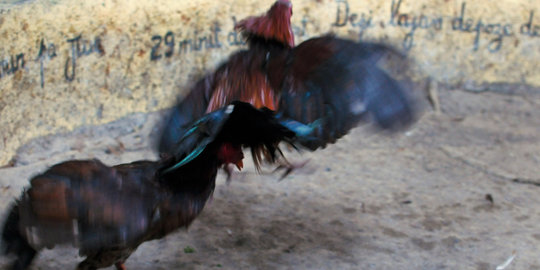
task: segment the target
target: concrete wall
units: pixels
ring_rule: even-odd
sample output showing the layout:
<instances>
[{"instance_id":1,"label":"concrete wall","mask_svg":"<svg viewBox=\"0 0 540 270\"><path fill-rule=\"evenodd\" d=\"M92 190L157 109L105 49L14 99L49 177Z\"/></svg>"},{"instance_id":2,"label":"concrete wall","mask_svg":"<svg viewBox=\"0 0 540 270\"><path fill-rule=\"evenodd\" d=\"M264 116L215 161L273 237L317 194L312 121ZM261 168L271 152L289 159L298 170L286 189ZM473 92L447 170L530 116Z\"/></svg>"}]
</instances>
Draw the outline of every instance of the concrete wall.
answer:
<instances>
[{"instance_id":1,"label":"concrete wall","mask_svg":"<svg viewBox=\"0 0 540 270\"><path fill-rule=\"evenodd\" d=\"M0 1L0 149L0 165L7 164L21 145L33 138L70 130L80 126L106 123L134 112L153 111L172 106L177 96L204 72L214 67L230 53L244 46L233 30L234 20L264 12L274 1L229 0L221 1L203 0L181 1L165 0L143 1L117 0L92 1L74 0L39 1ZM466 1L440 0L364 0L300 0L293 2L293 20L297 42L331 31L341 36L357 39L386 40L408 51L417 64L421 72L439 82L452 85L507 85L522 84L540 88L540 8L536 0Z\"/></svg>"}]
</instances>

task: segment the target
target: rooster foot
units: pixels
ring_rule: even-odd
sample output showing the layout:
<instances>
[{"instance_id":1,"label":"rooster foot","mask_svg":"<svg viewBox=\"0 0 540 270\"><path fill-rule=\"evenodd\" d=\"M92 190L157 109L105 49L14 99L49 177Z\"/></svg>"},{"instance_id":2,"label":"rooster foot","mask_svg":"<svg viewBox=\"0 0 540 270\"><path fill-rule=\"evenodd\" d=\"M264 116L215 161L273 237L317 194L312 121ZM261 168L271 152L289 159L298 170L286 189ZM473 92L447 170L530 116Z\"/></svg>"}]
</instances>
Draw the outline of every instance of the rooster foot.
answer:
<instances>
[{"instance_id":1,"label":"rooster foot","mask_svg":"<svg viewBox=\"0 0 540 270\"><path fill-rule=\"evenodd\" d=\"M273 173L274 173L280 170L285 170L283 174L281 176L279 180L281 181L282 180L286 177L292 172L297 169L299 169L305 166L310 160L311 159L306 159L306 160L298 162L294 162L282 161L280 165L275 169L274 169Z\"/></svg>"},{"instance_id":2,"label":"rooster foot","mask_svg":"<svg viewBox=\"0 0 540 270\"><path fill-rule=\"evenodd\" d=\"M234 171L234 168L237 166L233 164L228 164L223 167L223 168L227 176L226 181L227 185L229 185L231 181L236 174Z\"/></svg>"}]
</instances>

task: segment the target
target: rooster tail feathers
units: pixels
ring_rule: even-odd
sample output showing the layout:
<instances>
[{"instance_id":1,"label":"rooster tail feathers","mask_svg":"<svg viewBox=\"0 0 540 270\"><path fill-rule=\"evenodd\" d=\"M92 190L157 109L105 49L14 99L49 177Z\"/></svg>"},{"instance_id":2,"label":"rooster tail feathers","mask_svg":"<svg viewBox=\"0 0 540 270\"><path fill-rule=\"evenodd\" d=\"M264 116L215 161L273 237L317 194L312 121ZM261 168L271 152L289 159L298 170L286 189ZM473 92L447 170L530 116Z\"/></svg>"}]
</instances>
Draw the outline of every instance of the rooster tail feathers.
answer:
<instances>
[{"instance_id":1,"label":"rooster tail feathers","mask_svg":"<svg viewBox=\"0 0 540 270\"><path fill-rule=\"evenodd\" d=\"M176 133L168 138L175 140L167 144L171 144L168 149L162 150L172 154L178 162L162 171L163 173L167 173L185 165L198 157L206 148L209 144L213 142L229 118L231 112L233 107L228 106L226 107L203 116L190 125L186 125L182 122L182 128L177 131L173 131L175 127L168 127L167 131L174 132ZM174 111L168 124L177 125L175 120L183 115L177 111L178 106Z\"/></svg>"}]
</instances>

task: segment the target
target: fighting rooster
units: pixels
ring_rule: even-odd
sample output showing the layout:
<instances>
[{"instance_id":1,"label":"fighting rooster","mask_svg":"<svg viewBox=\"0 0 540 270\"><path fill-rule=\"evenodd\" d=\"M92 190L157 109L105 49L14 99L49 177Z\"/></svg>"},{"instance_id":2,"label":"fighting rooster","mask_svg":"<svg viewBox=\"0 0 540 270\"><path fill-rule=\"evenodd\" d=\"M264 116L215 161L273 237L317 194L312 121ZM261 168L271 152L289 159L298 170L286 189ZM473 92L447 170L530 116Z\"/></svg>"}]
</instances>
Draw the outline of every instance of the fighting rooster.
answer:
<instances>
[{"instance_id":1,"label":"fighting rooster","mask_svg":"<svg viewBox=\"0 0 540 270\"><path fill-rule=\"evenodd\" d=\"M308 40L295 47L294 38L291 25L292 5L288 0L278 0L265 15L254 17L250 17L239 22L235 28L241 32L247 41L248 48L235 53L214 72L207 75L196 83L184 99L174 108L162 135L159 146L160 154L176 155L174 150L179 140L189 129L189 123L205 114L220 108L236 100L247 102L258 108L265 107L277 113L278 117L288 120L281 123L296 133L302 146L314 150L336 141L363 119L371 119L381 128L393 130L408 125L414 118L414 110L406 88L375 64L385 55L403 57L399 52L384 44L351 41L328 35Z\"/></svg>"},{"instance_id":2,"label":"fighting rooster","mask_svg":"<svg viewBox=\"0 0 540 270\"><path fill-rule=\"evenodd\" d=\"M58 244L71 244L78 247L81 255L87 258L77 266L78 270L96 269L115 265L118 270L125 269L123 263L143 242L161 238L179 228L188 226L198 215L213 192L218 168L227 164L236 164L240 166L243 157L240 152L230 151L239 147L250 147L266 154L268 159L275 160L280 153L277 147L280 141L294 143L295 134L279 123L272 112L266 109L258 110L246 103L236 102L206 115L191 124L190 131L183 136L175 151L181 159L164 159L157 161L141 161L109 167L97 160L78 160L64 162L53 166L43 173L32 178L30 186L10 210L2 232L3 245L6 253L14 253L17 257L11 269L27 269L40 249L53 247Z\"/></svg>"}]
</instances>

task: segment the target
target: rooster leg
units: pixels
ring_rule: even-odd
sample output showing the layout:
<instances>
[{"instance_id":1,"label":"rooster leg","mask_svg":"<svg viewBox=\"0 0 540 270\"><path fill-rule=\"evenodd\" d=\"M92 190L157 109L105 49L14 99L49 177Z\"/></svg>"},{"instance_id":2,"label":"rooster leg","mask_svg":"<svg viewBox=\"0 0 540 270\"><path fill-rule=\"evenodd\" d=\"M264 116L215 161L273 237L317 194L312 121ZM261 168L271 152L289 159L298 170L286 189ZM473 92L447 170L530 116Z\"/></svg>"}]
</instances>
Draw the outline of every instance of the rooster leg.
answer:
<instances>
[{"instance_id":1,"label":"rooster leg","mask_svg":"<svg viewBox=\"0 0 540 270\"><path fill-rule=\"evenodd\" d=\"M282 180L286 177L293 171L297 169L299 169L305 166L310 160L311 159L306 159L306 160L298 162L290 162L286 160L283 160L279 163L282 163L272 172L274 173L282 169L286 170L285 171L281 176L279 180L281 181Z\"/></svg>"},{"instance_id":2,"label":"rooster leg","mask_svg":"<svg viewBox=\"0 0 540 270\"><path fill-rule=\"evenodd\" d=\"M231 184L230 183L233 177L233 175L235 175L234 171L235 165L231 164L226 164L223 168L227 176L226 181L227 184Z\"/></svg>"},{"instance_id":3,"label":"rooster leg","mask_svg":"<svg viewBox=\"0 0 540 270\"><path fill-rule=\"evenodd\" d=\"M37 253L35 250L26 248L25 246L24 246L20 249L24 248L23 252L19 253L17 259L14 263L11 269L17 270L21 269L27 269L30 264ZM25 243L21 245L27 245L26 243Z\"/></svg>"},{"instance_id":4,"label":"rooster leg","mask_svg":"<svg viewBox=\"0 0 540 270\"><path fill-rule=\"evenodd\" d=\"M114 264L116 265L115 266L117 270L126 270L126 268L123 262L118 262Z\"/></svg>"}]
</instances>

